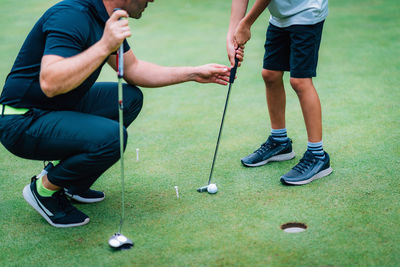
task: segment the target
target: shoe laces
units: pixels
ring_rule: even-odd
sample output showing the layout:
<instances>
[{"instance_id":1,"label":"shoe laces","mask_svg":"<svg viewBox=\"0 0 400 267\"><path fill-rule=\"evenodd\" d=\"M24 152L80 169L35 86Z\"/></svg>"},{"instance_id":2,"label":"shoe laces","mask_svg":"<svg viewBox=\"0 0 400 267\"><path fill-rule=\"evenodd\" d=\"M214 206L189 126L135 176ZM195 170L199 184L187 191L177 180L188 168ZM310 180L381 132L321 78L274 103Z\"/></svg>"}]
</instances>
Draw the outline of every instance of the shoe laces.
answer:
<instances>
[{"instance_id":1,"label":"shoe laces","mask_svg":"<svg viewBox=\"0 0 400 267\"><path fill-rule=\"evenodd\" d=\"M259 153L257 154L262 155L267 151L277 146L277 143L271 142L270 143L268 139L267 141L260 146L260 148L259 148L255 151L253 152L255 153Z\"/></svg>"},{"instance_id":2,"label":"shoe laces","mask_svg":"<svg viewBox=\"0 0 400 267\"><path fill-rule=\"evenodd\" d=\"M313 165L315 161L315 158L306 154L305 154L302 159L301 158L299 162L294 168L293 166L293 170L295 170L301 173L304 173L307 169L308 171L309 167Z\"/></svg>"},{"instance_id":3,"label":"shoe laces","mask_svg":"<svg viewBox=\"0 0 400 267\"><path fill-rule=\"evenodd\" d=\"M67 213L75 209L67 198L65 194L64 190L59 190L52 195L52 198L56 200L57 204L61 209Z\"/></svg>"}]
</instances>

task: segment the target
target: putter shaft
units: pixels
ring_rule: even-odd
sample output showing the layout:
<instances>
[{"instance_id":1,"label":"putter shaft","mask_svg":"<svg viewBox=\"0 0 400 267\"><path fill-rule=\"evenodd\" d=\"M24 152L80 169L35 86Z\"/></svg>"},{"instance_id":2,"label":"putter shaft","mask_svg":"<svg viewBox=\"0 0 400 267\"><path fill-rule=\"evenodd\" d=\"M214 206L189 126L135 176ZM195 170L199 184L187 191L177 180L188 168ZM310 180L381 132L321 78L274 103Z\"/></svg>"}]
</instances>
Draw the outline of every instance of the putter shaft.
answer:
<instances>
[{"instance_id":1,"label":"putter shaft","mask_svg":"<svg viewBox=\"0 0 400 267\"><path fill-rule=\"evenodd\" d=\"M119 229L119 233L123 232L122 231L122 227L124 218L124 181L124 159L123 155L124 151L124 147L123 124L123 91L122 87L123 69L123 45L122 43L117 53L118 80L118 95L119 117L119 126L120 148L120 164L121 186L121 216Z\"/></svg>"},{"instance_id":2,"label":"putter shaft","mask_svg":"<svg viewBox=\"0 0 400 267\"><path fill-rule=\"evenodd\" d=\"M225 116L227 108L229 98L232 84L234 83L234 81L236 74L238 63L239 60L235 57L235 64L230 73L229 86L225 103L223 114L220 126L215 150L211 168L209 177L208 184L209 185L211 181L215 163L216 158L218 150L220 139L223 127L224 121ZM205 191L199 191L200 188L198 190L199 192L203 192Z\"/></svg>"}]
</instances>

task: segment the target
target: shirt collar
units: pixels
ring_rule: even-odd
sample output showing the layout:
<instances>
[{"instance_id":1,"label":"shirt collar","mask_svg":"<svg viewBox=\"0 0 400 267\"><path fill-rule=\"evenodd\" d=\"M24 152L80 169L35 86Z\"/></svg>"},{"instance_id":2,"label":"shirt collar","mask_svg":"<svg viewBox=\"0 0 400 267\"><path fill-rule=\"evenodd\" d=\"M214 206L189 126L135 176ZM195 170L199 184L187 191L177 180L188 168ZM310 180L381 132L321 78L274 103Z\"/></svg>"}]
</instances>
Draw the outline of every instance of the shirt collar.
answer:
<instances>
[{"instance_id":1,"label":"shirt collar","mask_svg":"<svg viewBox=\"0 0 400 267\"><path fill-rule=\"evenodd\" d=\"M110 16L109 16L102 0L89 0L92 2L97 15L105 24L107 20L108 20Z\"/></svg>"}]
</instances>

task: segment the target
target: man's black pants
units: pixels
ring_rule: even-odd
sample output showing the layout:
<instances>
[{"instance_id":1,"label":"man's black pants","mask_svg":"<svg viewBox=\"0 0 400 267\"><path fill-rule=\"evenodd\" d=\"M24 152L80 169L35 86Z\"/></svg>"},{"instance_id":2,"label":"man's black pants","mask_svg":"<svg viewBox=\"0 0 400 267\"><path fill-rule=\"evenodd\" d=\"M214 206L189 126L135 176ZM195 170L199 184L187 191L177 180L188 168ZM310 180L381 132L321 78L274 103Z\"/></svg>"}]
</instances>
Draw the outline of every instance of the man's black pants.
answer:
<instances>
[{"instance_id":1,"label":"man's black pants","mask_svg":"<svg viewBox=\"0 0 400 267\"><path fill-rule=\"evenodd\" d=\"M30 159L51 161L60 159L60 163L49 171L48 178L51 183L63 187L68 188L71 193L75 194L86 191L94 183L98 177L116 162L120 157L118 113L118 96L117 83L96 83L84 97L77 104L74 110L62 111L48 111L36 109L32 109L23 115L5 115L0 117L0 141L11 152L20 157ZM138 115L142 107L143 95L139 88L129 85L123 84L124 104L124 141L125 147L127 142L127 133L126 129Z\"/></svg>"}]
</instances>

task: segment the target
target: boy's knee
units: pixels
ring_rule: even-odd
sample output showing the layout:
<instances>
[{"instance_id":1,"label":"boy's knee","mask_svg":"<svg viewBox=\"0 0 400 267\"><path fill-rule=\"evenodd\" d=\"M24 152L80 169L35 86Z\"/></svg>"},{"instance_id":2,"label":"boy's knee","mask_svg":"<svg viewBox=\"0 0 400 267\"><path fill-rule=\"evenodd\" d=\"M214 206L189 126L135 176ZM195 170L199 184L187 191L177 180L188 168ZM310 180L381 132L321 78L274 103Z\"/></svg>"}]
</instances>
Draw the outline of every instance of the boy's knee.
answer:
<instances>
[{"instance_id":1,"label":"boy's knee","mask_svg":"<svg viewBox=\"0 0 400 267\"><path fill-rule=\"evenodd\" d=\"M310 78L295 78L291 77L290 79L290 83L292 87L296 92L297 93L299 93L308 89L313 89L312 79Z\"/></svg>"},{"instance_id":2,"label":"boy's knee","mask_svg":"<svg viewBox=\"0 0 400 267\"><path fill-rule=\"evenodd\" d=\"M263 69L262 72L262 76L264 81L267 85L270 84L274 84L282 81L283 73L282 71L278 71Z\"/></svg>"}]
</instances>

